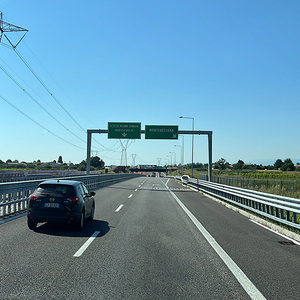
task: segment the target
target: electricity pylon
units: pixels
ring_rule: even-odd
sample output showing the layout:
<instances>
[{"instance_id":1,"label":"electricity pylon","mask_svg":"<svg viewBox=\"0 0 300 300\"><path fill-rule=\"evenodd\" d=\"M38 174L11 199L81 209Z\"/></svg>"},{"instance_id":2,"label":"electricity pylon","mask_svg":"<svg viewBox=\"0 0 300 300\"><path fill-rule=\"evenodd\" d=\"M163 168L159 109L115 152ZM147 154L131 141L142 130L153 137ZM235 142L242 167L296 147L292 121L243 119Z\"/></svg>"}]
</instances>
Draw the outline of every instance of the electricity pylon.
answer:
<instances>
[{"instance_id":1,"label":"electricity pylon","mask_svg":"<svg viewBox=\"0 0 300 300\"><path fill-rule=\"evenodd\" d=\"M160 164L161 158L157 158L158 162L158 166L160 166Z\"/></svg>"},{"instance_id":2,"label":"electricity pylon","mask_svg":"<svg viewBox=\"0 0 300 300\"><path fill-rule=\"evenodd\" d=\"M27 29L11 24L4 21L3 20L3 15L1 11L0 16L0 44L3 34L7 40L14 49L15 49L24 37L28 31ZM6 32L21 32L25 33L23 35L16 44L13 44L10 40L5 33Z\"/></svg>"},{"instance_id":3,"label":"electricity pylon","mask_svg":"<svg viewBox=\"0 0 300 300\"><path fill-rule=\"evenodd\" d=\"M138 154L132 154L132 167L135 167L136 165L135 159L137 155Z\"/></svg>"},{"instance_id":4,"label":"electricity pylon","mask_svg":"<svg viewBox=\"0 0 300 300\"><path fill-rule=\"evenodd\" d=\"M121 139L120 142L122 149L121 160L121 164L119 165L123 166L127 166L127 148L129 140L126 140L126 143L124 140L124 145Z\"/></svg>"}]
</instances>

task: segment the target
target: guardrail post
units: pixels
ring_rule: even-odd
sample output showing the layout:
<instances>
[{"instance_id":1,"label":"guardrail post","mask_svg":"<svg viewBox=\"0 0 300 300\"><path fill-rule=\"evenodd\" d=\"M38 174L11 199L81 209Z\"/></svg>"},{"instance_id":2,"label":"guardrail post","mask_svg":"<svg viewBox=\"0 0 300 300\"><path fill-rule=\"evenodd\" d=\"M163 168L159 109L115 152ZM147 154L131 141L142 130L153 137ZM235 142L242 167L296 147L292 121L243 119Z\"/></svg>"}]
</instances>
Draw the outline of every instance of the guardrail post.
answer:
<instances>
[{"instance_id":1,"label":"guardrail post","mask_svg":"<svg viewBox=\"0 0 300 300\"><path fill-rule=\"evenodd\" d=\"M292 214L292 221L293 223L297 223L297 215L294 211Z\"/></svg>"},{"instance_id":2,"label":"guardrail post","mask_svg":"<svg viewBox=\"0 0 300 300\"><path fill-rule=\"evenodd\" d=\"M290 221L291 220L291 216L290 211L286 211L286 220Z\"/></svg>"}]
</instances>

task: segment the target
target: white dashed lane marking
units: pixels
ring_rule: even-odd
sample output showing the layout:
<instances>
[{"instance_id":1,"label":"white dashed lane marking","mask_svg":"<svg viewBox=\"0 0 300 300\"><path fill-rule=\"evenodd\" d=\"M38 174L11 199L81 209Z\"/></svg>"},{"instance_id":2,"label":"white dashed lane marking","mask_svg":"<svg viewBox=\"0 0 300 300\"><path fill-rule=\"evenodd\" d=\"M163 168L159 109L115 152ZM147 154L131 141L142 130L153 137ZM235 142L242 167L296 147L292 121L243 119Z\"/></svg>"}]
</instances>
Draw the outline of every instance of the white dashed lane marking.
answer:
<instances>
[{"instance_id":1,"label":"white dashed lane marking","mask_svg":"<svg viewBox=\"0 0 300 300\"><path fill-rule=\"evenodd\" d=\"M124 205L122 203L115 211L115 212L119 212Z\"/></svg>"}]
</instances>

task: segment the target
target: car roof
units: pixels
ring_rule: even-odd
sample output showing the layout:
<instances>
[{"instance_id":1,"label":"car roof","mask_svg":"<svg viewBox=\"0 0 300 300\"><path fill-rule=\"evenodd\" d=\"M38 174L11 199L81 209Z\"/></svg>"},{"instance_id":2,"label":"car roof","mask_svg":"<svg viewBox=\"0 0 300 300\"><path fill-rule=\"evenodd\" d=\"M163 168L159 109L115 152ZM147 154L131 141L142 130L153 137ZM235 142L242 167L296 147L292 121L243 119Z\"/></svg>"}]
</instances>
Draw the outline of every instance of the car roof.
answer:
<instances>
[{"instance_id":1,"label":"car roof","mask_svg":"<svg viewBox=\"0 0 300 300\"><path fill-rule=\"evenodd\" d=\"M79 184L80 183L81 183L80 181L66 180L62 180L58 179L56 180L48 180L44 181L39 185L43 184L47 184L64 185L70 185L75 186Z\"/></svg>"}]
</instances>

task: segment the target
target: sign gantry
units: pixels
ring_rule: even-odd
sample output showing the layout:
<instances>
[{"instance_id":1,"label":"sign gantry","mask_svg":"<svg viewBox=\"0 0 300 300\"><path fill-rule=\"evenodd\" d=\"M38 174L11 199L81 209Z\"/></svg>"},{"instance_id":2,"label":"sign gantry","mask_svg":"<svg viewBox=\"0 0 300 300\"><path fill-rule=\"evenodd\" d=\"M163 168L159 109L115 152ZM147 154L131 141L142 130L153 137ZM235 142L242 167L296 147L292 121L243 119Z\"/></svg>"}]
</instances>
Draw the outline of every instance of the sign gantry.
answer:
<instances>
[{"instance_id":1,"label":"sign gantry","mask_svg":"<svg viewBox=\"0 0 300 300\"><path fill-rule=\"evenodd\" d=\"M187 130L178 130L178 125L145 125L145 130L141 130L141 123L137 123L122 122L124 123L108 122L108 129L91 129L87 130L87 175L91 174L90 173L91 143L93 133L97 133L99 134L104 133L108 134L108 139L141 139L141 134L145 134L145 139L173 140L177 140L179 135L208 135L208 175L209 181L212 181L212 131L208 131L194 130L191 131Z\"/></svg>"}]
</instances>

